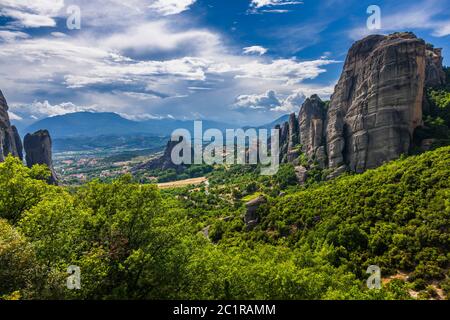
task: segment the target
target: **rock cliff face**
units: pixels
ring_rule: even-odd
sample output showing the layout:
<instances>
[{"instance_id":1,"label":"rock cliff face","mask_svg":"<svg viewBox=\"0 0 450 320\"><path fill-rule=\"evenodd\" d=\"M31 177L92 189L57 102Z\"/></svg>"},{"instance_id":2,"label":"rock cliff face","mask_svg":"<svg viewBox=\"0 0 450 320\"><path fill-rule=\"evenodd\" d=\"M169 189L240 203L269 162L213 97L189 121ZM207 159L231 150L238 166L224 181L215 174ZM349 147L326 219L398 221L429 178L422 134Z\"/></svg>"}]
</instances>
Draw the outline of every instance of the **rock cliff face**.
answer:
<instances>
[{"instance_id":1,"label":"rock cliff face","mask_svg":"<svg viewBox=\"0 0 450 320\"><path fill-rule=\"evenodd\" d=\"M310 98L306 99L299 113L299 121L300 135L299 139L302 145L302 150L310 159L314 159L318 161L320 166L322 167L326 166L325 141L325 130L326 112L325 103L316 95L314 95Z\"/></svg>"},{"instance_id":2,"label":"rock cliff face","mask_svg":"<svg viewBox=\"0 0 450 320\"><path fill-rule=\"evenodd\" d=\"M442 49L438 48L434 48L432 45L428 44L426 51L426 86L437 86L444 85L446 81L446 75L442 67L443 65Z\"/></svg>"},{"instance_id":3,"label":"rock cliff face","mask_svg":"<svg viewBox=\"0 0 450 320\"><path fill-rule=\"evenodd\" d=\"M57 184L57 177L53 167L52 158L52 143L51 138L47 130L40 130L32 134L27 134L24 140L24 144L26 155L26 162L28 167L31 167L36 164L43 164L48 166L51 172L51 175L49 179L49 183Z\"/></svg>"},{"instance_id":4,"label":"rock cliff face","mask_svg":"<svg viewBox=\"0 0 450 320\"><path fill-rule=\"evenodd\" d=\"M133 171L144 170L150 170L161 169L159 170L175 169L178 173L184 170L187 167L183 164L179 165L174 164L171 157L172 151L177 144L183 140L181 136L179 141L169 141L162 156L151 160L143 164L133 168Z\"/></svg>"},{"instance_id":5,"label":"rock cliff face","mask_svg":"<svg viewBox=\"0 0 450 320\"><path fill-rule=\"evenodd\" d=\"M373 35L355 43L349 51L342 73L328 107L315 95L305 101L299 114L298 125L293 120L296 115L292 115L287 125L289 134L286 138L284 126L280 137L281 153L287 152L281 159L289 161L296 155L292 153L297 141L301 144L303 153L322 167L332 169L331 178L345 171L361 172L378 166L409 152L413 142L414 131L423 124L422 117L424 107L424 93L425 87L445 84L445 74L442 64L442 54L440 49L436 49L411 33L397 33L387 36Z\"/></svg>"},{"instance_id":6,"label":"rock cliff face","mask_svg":"<svg viewBox=\"0 0 450 320\"><path fill-rule=\"evenodd\" d=\"M326 136L329 161L329 167L340 171L345 168L355 172L362 172L367 169L374 168L385 162L398 158L402 153L408 153L415 128L422 124L422 106L425 82L426 54L426 46L425 42L408 33L387 36L372 36L355 43L349 52L342 75L332 96L327 119L327 132Z\"/></svg>"},{"instance_id":7,"label":"rock cliff face","mask_svg":"<svg viewBox=\"0 0 450 320\"><path fill-rule=\"evenodd\" d=\"M0 92L0 162L4 160L6 156L10 154L14 156L22 158L22 143L16 128L10 124L10 121L8 113L8 106L6 100L1 91Z\"/></svg>"}]
</instances>

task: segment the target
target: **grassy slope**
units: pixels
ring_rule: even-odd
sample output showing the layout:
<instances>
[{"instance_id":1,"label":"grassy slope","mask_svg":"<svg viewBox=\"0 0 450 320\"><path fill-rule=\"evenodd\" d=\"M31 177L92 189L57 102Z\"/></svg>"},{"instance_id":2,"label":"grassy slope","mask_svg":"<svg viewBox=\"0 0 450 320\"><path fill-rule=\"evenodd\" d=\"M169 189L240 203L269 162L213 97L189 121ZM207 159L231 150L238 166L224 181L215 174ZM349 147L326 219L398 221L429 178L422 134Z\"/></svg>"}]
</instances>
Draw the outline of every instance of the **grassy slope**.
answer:
<instances>
[{"instance_id":1,"label":"grassy slope","mask_svg":"<svg viewBox=\"0 0 450 320\"><path fill-rule=\"evenodd\" d=\"M330 257L332 263L337 266L344 265L359 277L364 279L367 266L375 263L382 268L383 275L394 274L400 270L407 272L418 291L424 288L427 282L438 279L448 291L448 276L450 235L449 231L450 211L450 147L445 147L421 155L395 161L360 175L347 176L277 198L270 198L268 204L260 209L261 221L257 228L249 232L242 232L225 227L220 243L230 245L240 239L249 243L262 242L299 248L303 245L307 244L315 248L331 244L334 248L334 255Z\"/></svg>"}]
</instances>

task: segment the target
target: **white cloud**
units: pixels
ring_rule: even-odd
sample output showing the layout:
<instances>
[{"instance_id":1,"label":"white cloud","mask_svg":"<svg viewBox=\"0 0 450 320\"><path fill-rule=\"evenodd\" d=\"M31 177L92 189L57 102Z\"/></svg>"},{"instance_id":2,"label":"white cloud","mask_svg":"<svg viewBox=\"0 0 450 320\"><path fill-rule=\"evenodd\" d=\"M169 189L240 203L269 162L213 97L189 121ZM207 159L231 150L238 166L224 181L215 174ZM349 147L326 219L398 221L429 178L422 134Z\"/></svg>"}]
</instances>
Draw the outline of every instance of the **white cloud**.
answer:
<instances>
[{"instance_id":1,"label":"white cloud","mask_svg":"<svg viewBox=\"0 0 450 320\"><path fill-rule=\"evenodd\" d=\"M143 61L124 64L99 64L92 70L82 75L67 75L65 78L66 82L69 87L76 88L94 84L104 84L121 83L123 84L135 82L146 82L146 78L157 77L171 77L174 82L178 79L204 81L206 78L206 71L211 62L202 58L198 58L184 57L186 58L162 61Z\"/></svg>"},{"instance_id":2,"label":"white cloud","mask_svg":"<svg viewBox=\"0 0 450 320\"><path fill-rule=\"evenodd\" d=\"M239 95L236 99L231 108L244 112L249 110L267 112L267 111L286 114L291 113L297 113L302 105L306 98L314 94L319 95L324 100L328 100L333 92L334 90L334 85L322 86L301 85L291 91L287 91L283 94L278 93L274 90L269 90L262 94Z\"/></svg>"},{"instance_id":3,"label":"white cloud","mask_svg":"<svg viewBox=\"0 0 450 320\"><path fill-rule=\"evenodd\" d=\"M281 104L279 100L276 95L276 91L270 90L263 94L259 95L256 94L252 95L241 95L237 97L233 106L233 107L237 108L252 109L272 109L280 106Z\"/></svg>"},{"instance_id":4,"label":"white cloud","mask_svg":"<svg viewBox=\"0 0 450 320\"><path fill-rule=\"evenodd\" d=\"M17 31L0 30L0 39L4 42L13 42L19 39L26 39L30 37L29 35L23 32Z\"/></svg>"},{"instance_id":5,"label":"white cloud","mask_svg":"<svg viewBox=\"0 0 450 320\"><path fill-rule=\"evenodd\" d=\"M433 35L438 37L442 37L450 35L450 20L446 21L437 23L433 29Z\"/></svg>"},{"instance_id":6,"label":"white cloud","mask_svg":"<svg viewBox=\"0 0 450 320\"><path fill-rule=\"evenodd\" d=\"M8 111L9 116L10 120L14 120L18 121L23 120L23 118L10 111Z\"/></svg>"},{"instance_id":7,"label":"white cloud","mask_svg":"<svg viewBox=\"0 0 450 320\"><path fill-rule=\"evenodd\" d=\"M53 19L58 16L64 6L64 0L41 0L37 1L31 0L0 0L0 5L3 7L0 11L0 16L6 16L15 20L14 24L19 26L31 28L46 27L52 27L56 26L56 21Z\"/></svg>"},{"instance_id":8,"label":"white cloud","mask_svg":"<svg viewBox=\"0 0 450 320\"><path fill-rule=\"evenodd\" d=\"M269 6L275 6L292 5L303 4L303 2L302 1L282 0L252 0L251 2L251 6L255 8L261 8Z\"/></svg>"},{"instance_id":9,"label":"white cloud","mask_svg":"<svg viewBox=\"0 0 450 320\"><path fill-rule=\"evenodd\" d=\"M245 54L256 54L260 55L260 56L265 54L269 50L261 46L249 46L251 47L247 47L243 48L244 55Z\"/></svg>"},{"instance_id":10,"label":"white cloud","mask_svg":"<svg viewBox=\"0 0 450 320\"><path fill-rule=\"evenodd\" d=\"M314 79L322 73L326 72L326 70L320 67L327 65L338 62L338 61L322 59L309 61L299 62L294 59L277 59L279 60L274 60L269 63L262 63L257 61L239 66L240 73L235 77L240 78L259 78L274 81L282 81L288 83L288 84L299 83L307 79Z\"/></svg>"},{"instance_id":11,"label":"white cloud","mask_svg":"<svg viewBox=\"0 0 450 320\"><path fill-rule=\"evenodd\" d=\"M174 50L181 47L190 48L194 51L200 52L204 52L219 45L220 41L220 37L216 34L206 30L195 29L191 30L177 31L171 30L167 21L157 21L140 24L132 27L124 31L116 33L100 41L101 46L118 50L130 50L141 53L150 53L158 51L167 51Z\"/></svg>"},{"instance_id":12,"label":"white cloud","mask_svg":"<svg viewBox=\"0 0 450 320\"><path fill-rule=\"evenodd\" d=\"M267 49L260 46L246 47L242 53L235 54L235 47L228 49L221 34L211 30L192 27L192 21L188 21L186 26L183 19L163 18L150 12L148 0L131 0L126 2L118 0L76 0L82 9L83 28L78 32L64 34L62 29L54 29L36 36L18 31L17 26L5 26L11 30L0 30L0 86L8 95L8 101L15 106L13 113L24 121L65 113L90 110L117 112L138 119L140 114L155 118L168 113L176 114L177 118L191 117L193 110L202 114L207 118L220 121L222 117L244 122L266 121L268 116L242 117L238 109L230 110L236 96L242 93L260 93L253 103L256 107L269 103L268 111L284 112L294 108L298 102L293 95L294 89L307 87L302 82L307 79L314 79L324 72L324 66L336 61L324 59L309 61L302 61L294 59L274 59L264 55ZM38 1L30 1L26 6L10 6L6 8L53 19L66 15L64 8L54 12L42 5L39 10L30 8ZM247 97L241 96L240 103L252 105L252 94ZM275 8L279 6L265 6L260 9ZM277 92L275 96L270 96L269 91Z\"/></svg>"},{"instance_id":13,"label":"white cloud","mask_svg":"<svg viewBox=\"0 0 450 320\"><path fill-rule=\"evenodd\" d=\"M88 107L86 106L80 106L76 105L71 102L65 102L58 104L53 105L46 100L41 102L39 101L35 101L30 104L11 104L10 108L11 110L9 115L13 114L18 118L15 120L21 120L24 118L41 119L47 117L51 117L75 112L88 111L95 111L95 106Z\"/></svg>"},{"instance_id":14,"label":"white cloud","mask_svg":"<svg viewBox=\"0 0 450 320\"><path fill-rule=\"evenodd\" d=\"M197 0L153 0L153 3L149 5L149 8L152 9L165 16L170 15L178 14L189 9L190 6L194 4Z\"/></svg>"},{"instance_id":15,"label":"white cloud","mask_svg":"<svg viewBox=\"0 0 450 320\"><path fill-rule=\"evenodd\" d=\"M290 95L285 99L281 105L277 107L272 109L272 111L287 113L298 112L298 111L303 103L305 101L306 97L304 93L299 91L300 92L295 92Z\"/></svg>"},{"instance_id":16,"label":"white cloud","mask_svg":"<svg viewBox=\"0 0 450 320\"><path fill-rule=\"evenodd\" d=\"M284 0L252 0L250 3L250 8L249 13L286 13L291 11L292 10L284 9L277 9L278 7L285 6L290 6L302 4L304 3L302 1Z\"/></svg>"}]
</instances>

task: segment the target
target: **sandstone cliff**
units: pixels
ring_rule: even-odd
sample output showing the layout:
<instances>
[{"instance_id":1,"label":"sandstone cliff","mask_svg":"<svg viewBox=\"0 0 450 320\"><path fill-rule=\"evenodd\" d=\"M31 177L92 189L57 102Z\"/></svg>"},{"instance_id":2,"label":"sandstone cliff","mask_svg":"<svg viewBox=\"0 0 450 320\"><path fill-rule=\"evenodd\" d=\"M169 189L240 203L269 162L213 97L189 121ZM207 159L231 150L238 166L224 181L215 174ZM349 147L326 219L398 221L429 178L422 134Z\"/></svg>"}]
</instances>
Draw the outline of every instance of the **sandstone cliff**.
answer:
<instances>
[{"instance_id":1,"label":"sandstone cliff","mask_svg":"<svg viewBox=\"0 0 450 320\"><path fill-rule=\"evenodd\" d=\"M0 162L3 161L6 156L10 154L14 156L22 158L22 143L16 128L10 124L10 121L8 113L8 106L5 98L0 89Z\"/></svg>"},{"instance_id":2,"label":"sandstone cliff","mask_svg":"<svg viewBox=\"0 0 450 320\"><path fill-rule=\"evenodd\" d=\"M360 172L376 167L409 152L413 142L414 131L423 124L424 93L425 87L445 84L445 73L443 69L441 50L433 47L411 33L397 33L387 36L373 35L356 42L349 50L341 76L336 86L328 107L315 95L305 101L300 111L297 125L294 121L295 114L291 115L289 122L281 129L280 142L283 161L293 161L295 146L295 142L299 142L303 153L322 167L332 169L331 178L347 171ZM286 137L286 129L289 133Z\"/></svg>"},{"instance_id":3,"label":"sandstone cliff","mask_svg":"<svg viewBox=\"0 0 450 320\"><path fill-rule=\"evenodd\" d=\"M34 133L26 135L24 141L24 146L26 154L26 162L28 167L31 167L36 164L42 164L48 166L51 172L51 175L49 179L49 183L57 184L57 177L53 167L52 158L52 143L50 135L47 130L40 130Z\"/></svg>"},{"instance_id":4,"label":"sandstone cliff","mask_svg":"<svg viewBox=\"0 0 450 320\"><path fill-rule=\"evenodd\" d=\"M133 171L146 170L153 170L157 169L161 170L174 169L177 173L181 172L187 167L183 164L177 165L172 162L171 154L174 147L184 138L180 137L179 141L173 141L169 140L165 149L164 154L160 157L153 159L134 168L133 167Z\"/></svg>"},{"instance_id":5,"label":"sandstone cliff","mask_svg":"<svg viewBox=\"0 0 450 320\"><path fill-rule=\"evenodd\" d=\"M325 103L316 95L314 95L307 99L306 99L300 111L299 115L300 141L302 145L302 152L308 156L308 158L317 160L321 167L326 167L325 138L325 133L326 111Z\"/></svg>"}]
</instances>

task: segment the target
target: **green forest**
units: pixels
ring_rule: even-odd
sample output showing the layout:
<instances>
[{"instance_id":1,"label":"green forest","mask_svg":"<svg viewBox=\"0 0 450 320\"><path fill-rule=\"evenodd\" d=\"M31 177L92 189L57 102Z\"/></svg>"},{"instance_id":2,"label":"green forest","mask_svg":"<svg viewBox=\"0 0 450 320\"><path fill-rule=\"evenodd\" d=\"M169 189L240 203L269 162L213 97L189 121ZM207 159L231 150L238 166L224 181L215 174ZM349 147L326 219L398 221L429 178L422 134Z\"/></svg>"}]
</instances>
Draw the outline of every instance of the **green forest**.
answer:
<instances>
[{"instance_id":1,"label":"green forest","mask_svg":"<svg viewBox=\"0 0 450 320\"><path fill-rule=\"evenodd\" d=\"M450 146L416 156L406 157L360 175L346 175L329 182L313 182L303 187L292 184L293 167L285 164L276 177L259 177L254 167L219 168L211 173L209 190L188 188L159 191L155 185L144 185L134 182L131 176L126 176L107 184L95 181L78 188L66 188L48 185L45 181L48 173L45 167L26 168L17 158L9 157L0 166L0 293L2 299L412 299L411 292L417 293L416 298L426 299L449 294L450 194ZM245 211L244 202L260 194L265 194L269 201L258 210L262 221L254 228L248 228L241 218ZM385 280L382 289L368 290L366 268L372 264L380 265ZM81 268L82 290L66 289L67 268L70 264ZM407 274L406 278L394 277L399 273ZM276 192L285 190L281 197Z\"/></svg>"}]
</instances>

